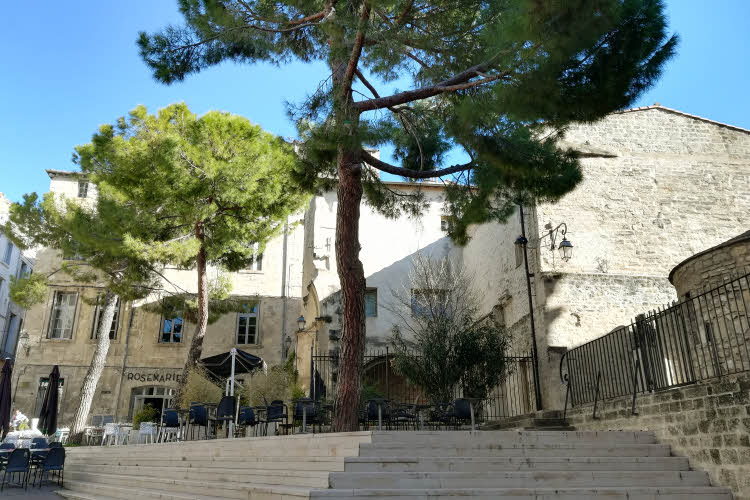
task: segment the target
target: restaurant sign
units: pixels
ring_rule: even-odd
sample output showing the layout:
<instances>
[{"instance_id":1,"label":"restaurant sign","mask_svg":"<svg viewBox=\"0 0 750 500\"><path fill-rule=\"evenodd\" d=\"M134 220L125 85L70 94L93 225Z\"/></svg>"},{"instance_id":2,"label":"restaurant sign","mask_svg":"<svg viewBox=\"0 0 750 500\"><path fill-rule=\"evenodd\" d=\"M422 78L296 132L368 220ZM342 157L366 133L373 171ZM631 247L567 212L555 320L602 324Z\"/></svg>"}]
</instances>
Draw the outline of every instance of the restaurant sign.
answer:
<instances>
[{"instance_id":1,"label":"restaurant sign","mask_svg":"<svg viewBox=\"0 0 750 500\"><path fill-rule=\"evenodd\" d=\"M172 382L179 383L182 374L182 370L176 369L126 369L126 378L128 381L145 382L160 382L158 383Z\"/></svg>"}]
</instances>

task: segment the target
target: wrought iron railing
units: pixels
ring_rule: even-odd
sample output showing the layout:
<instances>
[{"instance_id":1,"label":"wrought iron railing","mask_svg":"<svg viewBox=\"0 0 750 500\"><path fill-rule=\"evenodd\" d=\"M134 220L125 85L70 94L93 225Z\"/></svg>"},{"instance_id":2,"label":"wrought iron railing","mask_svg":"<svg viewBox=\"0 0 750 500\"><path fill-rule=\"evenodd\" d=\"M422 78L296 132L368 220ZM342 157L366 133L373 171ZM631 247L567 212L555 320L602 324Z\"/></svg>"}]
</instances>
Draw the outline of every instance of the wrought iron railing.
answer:
<instances>
[{"instance_id":1,"label":"wrought iron railing","mask_svg":"<svg viewBox=\"0 0 750 500\"><path fill-rule=\"evenodd\" d=\"M503 382L491 390L480 406L483 420L492 420L531 413L536 410L535 405L533 371L531 354L509 355L505 357L506 371ZM391 362L395 356L394 352L388 348L367 350L365 354L362 381L363 392L372 396L385 397L394 403L423 404L436 402L428 401L421 387L410 383L393 369ZM339 359L337 355L313 353L311 367L314 378L310 388L311 397L315 399L333 399L336 385ZM457 387L454 392L454 400L464 396L461 387Z\"/></svg>"},{"instance_id":2,"label":"wrought iron railing","mask_svg":"<svg viewBox=\"0 0 750 500\"><path fill-rule=\"evenodd\" d=\"M744 274L706 291L694 294L670 305L636 317L630 324L568 351L562 358L560 367L561 375L568 385L567 399L573 406L632 394L634 399L637 393L657 391L750 370L750 274Z\"/></svg>"}]
</instances>

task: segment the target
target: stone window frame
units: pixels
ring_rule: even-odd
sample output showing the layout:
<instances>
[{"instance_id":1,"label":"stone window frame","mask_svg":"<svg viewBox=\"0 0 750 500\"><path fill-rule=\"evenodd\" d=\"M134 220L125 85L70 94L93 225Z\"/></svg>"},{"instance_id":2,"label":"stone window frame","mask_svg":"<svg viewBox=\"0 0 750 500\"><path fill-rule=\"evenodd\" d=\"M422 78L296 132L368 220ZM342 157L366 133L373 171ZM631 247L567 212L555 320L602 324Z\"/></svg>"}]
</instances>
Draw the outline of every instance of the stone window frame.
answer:
<instances>
[{"instance_id":1,"label":"stone window frame","mask_svg":"<svg viewBox=\"0 0 750 500\"><path fill-rule=\"evenodd\" d=\"M113 318L113 322L110 328L110 340L115 342L118 338L119 328L122 306L120 297L116 297L115 313ZM97 299L97 305L95 307L90 340L98 340L98 335L97 335L100 318L102 312L102 308L99 304ZM100 294L100 298L104 294Z\"/></svg>"},{"instance_id":2,"label":"stone window frame","mask_svg":"<svg viewBox=\"0 0 750 500\"><path fill-rule=\"evenodd\" d=\"M80 198L84 199L88 197L88 191L89 185L88 181L79 181L78 184L77 197Z\"/></svg>"},{"instance_id":3,"label":"stone window frame","mask_svg":"<svg viewBox=\"0 0 750 500\"><path fill-rule=\"evenodd\" d=\"M260 345L260 318L261 304L259 300L249 302L244 306L253 306L248 310L237 312L234 333L235 345L249 346ZM249 328L249 319L255 319L255 325L253 335L253 342L247 342L250 333ZM240 333L241 323L244 318L246 320L243 334L244 342L240 342Z\"/></svg>"},{"instance_id":4,"label":"stone window frame","mask_svg":"<svg viewBox=\"0 0 750 500\"><path fill-rule=\"evenodd\" d=\"M49 322L47 326L47 333L46 338L50 340L61 340L68 341L72 340L75 332L77 311L78 313L79 292L75 291L58 290L54 290L52 300L52 304ZM63 295L75 295L71 314L72 318L69 337L64 336L64 328L62 336L53 336L53 331L58 329L54 326L58 318L55 318L56 310L58 306L57 297L62 296Z\"/></svg>"},{"instance_id":5,"label":"stone window frame","mask_svg":"<svg viewBox=\"0 0 750 500\"><path fill-rule=\"evenodd\" d=\"M258 251L259 247L259 243L254 243L251 247L253 250L253 256L250 263L241 271L252 273L263 273L263 260L264 254Z\"/></svg>"},{"instance_id":6,"label":"stone window frame","mask_svg":"<svg viewBox=\"0 0 750 500\"><path fill-rule=\"evenodd\" d=\"M411 315L413 317L426 317L429 315L429 311L425 311L426 306L421 310L417 309L417 306L419 306L418 297L420 295L424 295L429 293L436 294L445 294L447 300L447 295L449 291L445 289L411 289L411 305L410 303Z\"/></svg>"},{"instance_id":7,"label":"stone window frame","mask_svg":"<svg viewBox=\"0 0 750 500\"><path fill-rule=\"evenodd\" d=\"M157 343L161 345L174 345L183 343L185 322L181 316L176 316L168 318L162 315L160 322L159 334ZM165 333L164 329L167 321L170 321L170 331ZM174 328L175 323L180 325L180 329L179 333L175 333ZM169 340L164 340L164 334L169 334ZM174 340L176 335L179 335L179 340ZM174 320L179 320L178 323Z\"/></svg>"},{"instance_id":8,"label":"stone window frame","mask_svg":"<svg viewBox=\"0 0 750 500\"><path fill-rule=\"evenodd\" d=\"M9 267L12 260L13 252L15 245L11 241L7 240L3 256L2 263Z\"/></svg>"},{"instance_id":9,"label":"stone window frame","mask_svg":"<svg viewBox=\"0 0 750 500\"><path fill-rule=\"evenodd\" d=\"M365 290L365 317L378 317L378 289L375 287L367 287ZM368 313L368 297L373 297L374 305L374 310L372 314Z\"/></svg>"}]
</instances>

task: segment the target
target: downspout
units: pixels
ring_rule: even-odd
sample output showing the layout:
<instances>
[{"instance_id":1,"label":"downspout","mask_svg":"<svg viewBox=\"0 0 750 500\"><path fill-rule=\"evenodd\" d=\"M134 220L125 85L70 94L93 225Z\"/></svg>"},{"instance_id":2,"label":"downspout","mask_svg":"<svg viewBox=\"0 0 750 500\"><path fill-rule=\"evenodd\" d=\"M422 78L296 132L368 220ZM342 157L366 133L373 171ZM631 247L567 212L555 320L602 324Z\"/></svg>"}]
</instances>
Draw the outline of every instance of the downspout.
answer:
<instances>
[{"instance_id":1,"label":"downspout","mask_svg":"<svg viewBox=\"0 0 750 500\"><path fill-rule=\"evenodd\" d=\"M120 379L118 385L117 396L115 402L114 414L116 419L118 418L119 404L121 395L121 391L125 373L124 372L128 353L129 339L134 319L134 315L135 307L132 301L131 302L128 325L126 332L124 344L124 350L122 359Z\"/></svg>"},{"instance_id":2,"label":"downspout","mask_svg":"<svg viewBox=\"0 0 750 500\"><path fill-rule=\"evenodd\" d=\"M282 361L286 360L289 354L286 350L287 326L287 281L288 277L287 268L288 238L288 223L289 217L287 216L284 226L282 257L282 287L281 291L282 303L282 326L281 345Z\"/></svg>"}]
</instances>

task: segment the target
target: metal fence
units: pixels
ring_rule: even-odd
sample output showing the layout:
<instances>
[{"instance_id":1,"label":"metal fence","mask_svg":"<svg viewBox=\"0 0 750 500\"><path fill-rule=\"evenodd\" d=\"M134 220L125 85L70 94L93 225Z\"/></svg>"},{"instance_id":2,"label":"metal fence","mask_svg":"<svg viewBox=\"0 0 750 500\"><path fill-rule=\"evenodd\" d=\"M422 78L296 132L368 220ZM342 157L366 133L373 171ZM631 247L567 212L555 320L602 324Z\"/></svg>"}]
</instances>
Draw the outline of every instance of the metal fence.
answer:
<instances>
[{"instance_id":1,"label":"metal fence","mask_svg":"<svg viewBox=\"0 0 750 500\"><path fill-rule=\"evenodd\" d=\"M750 274L745 274L709 290L695 294L664 308L660 308L638 316L629 325L568 351L561 360L561 377L567 371L568 396L572 405L580 404L627 395L655 391L691 384L695 382L750 370L750 315L747 307L750 302Z\"/></svg>"},{"instance_id":2,"label":"metal fence","mask_svg":"<svg viewBox=\"0 0 750 500\"><path fill-rule=\"evenodd\" d=\"M506 371L504 381L498 386L491 390L488 396L481 405L482 420L489 420L526 414L535 411L534 387L532 358L530 354L525 355L510 355L505 357ZM422 388L410 383L393 369L392 362L396 355L388 348L367 350L364 357L362 381L362 390L365 397L384 397L395 403L417 404L436 403L427 400ZM311 396L315 399L332 399L335 393L338 371L339 359L337 355L312 353L312 372L315 380L311 385ZM462 387L456 387L453 399L463 397Z\"/></svg>"}]
</instances>

